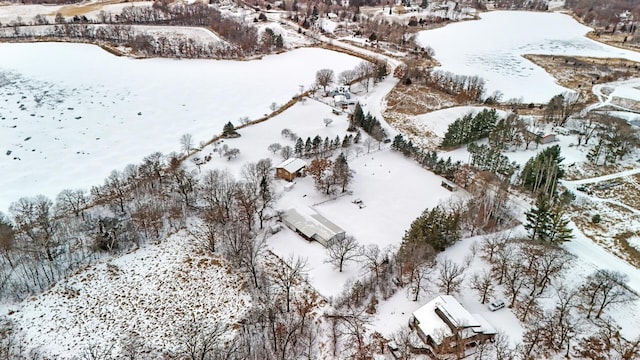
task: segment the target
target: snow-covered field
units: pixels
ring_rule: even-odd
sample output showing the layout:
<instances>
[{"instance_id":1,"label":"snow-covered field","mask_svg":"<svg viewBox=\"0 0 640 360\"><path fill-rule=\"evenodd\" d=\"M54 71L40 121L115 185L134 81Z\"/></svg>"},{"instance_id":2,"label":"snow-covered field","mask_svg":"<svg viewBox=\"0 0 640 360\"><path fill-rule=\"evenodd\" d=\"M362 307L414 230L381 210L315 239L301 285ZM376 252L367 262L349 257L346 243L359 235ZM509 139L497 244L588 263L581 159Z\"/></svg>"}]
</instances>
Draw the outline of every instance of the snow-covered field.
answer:
<instances>
[{"instance_id":1,"label":"snow-covered field","mask_svg":"<svg viewBox=\"0 0 640 360\"><path fill-rule=\"evenodd\" d=\"M569 16L561 13L549 13L506 11L496 11L480 14L481 20L455 23L438 29L423 31L418 34L417 41L424 46L430 46L435 50L436 58L442 65L439 69L457 74L477 75L485 79L489 96L493 91L500 90L504 95L502 100L521 99L525 102L546 102L553 96L568 90L555 83L554 77L521 56L525 54L564 55L621 58L640 61L640 54L601 44L583 36L592 29L582 25Z\"/></svg>"},{"instance_id":2,"label":"snow-covered field","mask_svg":"<svg viewBox=\"0 0 640 360\"><path fill-rule=\"evenodd\" d=\"M120 169L155 151L167 153L180 150L179 139L182 134L191 133L197 144L221 132L223 125L230 120L238 125L238 119L245 116L253 119L270 112L271 103L282 104L314 82L316 70L330 68L337 72L353 68L362 60L344 54L313 48L305 48L252 61L179 60L157 59L136 60L114 56L95 46L78 44L36 43L32 44L0 44L0 145L0 166L2 173L0 184L0 210L5 211L11 202L21 197L42 194L53 197L65 188L87 188L100 183L113 169Z\"/></svg>"},{"instance_id":3,"label":"snow-covered field","mask_svg":"<svg viewBox=\"0 0 640 360\"><path fill-rule=\"evenodd\" d=\"M110 349L109 357L122 353L122 347L133 341L141 342L159 358L180 348L182 338L189 335L190 321L200 329L218 322L222 325L232 325L241 320L250 303L250 297L242 291L243 284L222 265L219 259L205 254L185 234L181 233L170 237L158 245L149 245L137 251L96 265L58 284L38 297L26 300L18 310L8 317L14 322L15 336L31 349L36 349L47 358L81 358L89 349L94 348L104 352Z\"/></svg>"},{"instance_id":4,"label":"snow-covered field","mask_svg":"<svg viewBox=\"0 0 640 360\"><path fill-rule=\"evenodd\" d=\"M349 166L355 171L353 181L349 188L354 192L341 194L335 199L328 198L315 189L313 179L309 177L295 179L295 186L288 192L283 191L286 181L278 180L276 185L283 195L277 205L278 209L301 208L312 207L344 229L346 233L355 237L361 245L376 244L382 249L388 246L398 246L405 231L413 220L424 210L447 200L453 194L440 186L441 178L419 167L416 163L389 149L388 144L383 144L382 150L378 151L378 145L374 141L368 154L366 146L362 142L347 149ZM298 104L269 121L240 130L242 137L223 141L229 146L240 149L240 156L230 162L215 155L210 147L205 148L204 154L213 154L213 160L201 169L226 167L238 177L243 163L269 157L276 166L282 159L268 151L268 145L275 142L294 147L294 142L280 136L281 129L289 128L303 139L318 135L322 138L334 139L338 135L342 139L347 133L348 122L345 115L333 115L330 107L314 100L309 100L304 104ZM309 281L323 296L331 296L339 294L347 282L357 280L361 269L355 262L348 263L342 273L326 262L327 258L326 250L318 243L310 243L289 229L285 228L267 241L276 254L284 258L291 254L309 258ZM334 121L328 126L324 127L323 118L330 118ZM357 199L363 200L364 208L351 202Z\"/></svg>"}]
</instances>

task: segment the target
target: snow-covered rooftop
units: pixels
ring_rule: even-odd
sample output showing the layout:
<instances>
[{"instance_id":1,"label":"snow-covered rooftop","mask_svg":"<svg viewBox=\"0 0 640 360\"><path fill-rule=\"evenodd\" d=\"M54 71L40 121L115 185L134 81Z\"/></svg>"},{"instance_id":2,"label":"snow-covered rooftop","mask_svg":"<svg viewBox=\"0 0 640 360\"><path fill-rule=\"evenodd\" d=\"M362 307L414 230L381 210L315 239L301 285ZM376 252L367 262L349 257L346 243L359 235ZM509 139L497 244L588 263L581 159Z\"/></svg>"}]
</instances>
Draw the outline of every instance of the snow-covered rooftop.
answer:
<instances>
[{"instance_id":1,"label":"snow-covered rooftop","mask_svg":"<svg viewBox=\"0 0 640 360\"><path fill-rule=\"evenodd\" d=\"M307 237L311 239L314 239L324 244L331 239L340 234L344 234L344 230L318 213L305 213L292 208L286 211L282 216L282 221L289 226L293 227Z\"/></svg>"},{"instance_id":2,"label":"snow-covered rooftop","mask_svg":"<svg viewBox=\"0 0 640 360\"><path fill-rule=\"evenodd\" d=\"M292 173L298 171L307 165L306 161L303 160L298 158L289 158L281 163L275 168L281 168L286 170L287 172Z\"/></svg>"},{"instance_id":3,"label":"snow-covered rooftop","mask_svg":"<svg viewBox=\"0 0 640 360\"><path fill-rule=\"evenodd\" d=\"M417 325L424 334L431 337L437 344L441 343L443 339L453 335L451 327L447 323L436 311L439 311L451 325L458 329L463 329L467 328L472 331L464 331L461 335L465 337L469 337L476 333L495 334L496 330L482 316L469 313L452 295L440 295L429 302L419 309L414 312L413 315L417 321Z\"/></svg>"}]
</instances>

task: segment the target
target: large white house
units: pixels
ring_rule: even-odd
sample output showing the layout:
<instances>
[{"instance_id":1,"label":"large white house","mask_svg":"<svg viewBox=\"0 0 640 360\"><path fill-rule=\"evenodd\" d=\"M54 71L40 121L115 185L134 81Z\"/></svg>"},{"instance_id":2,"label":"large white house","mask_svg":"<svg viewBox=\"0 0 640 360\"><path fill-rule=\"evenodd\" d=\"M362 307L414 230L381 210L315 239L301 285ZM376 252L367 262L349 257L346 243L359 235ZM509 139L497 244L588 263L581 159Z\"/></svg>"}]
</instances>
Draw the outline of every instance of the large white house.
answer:
<instances>
[{"instance_id":1,"label":"large white house","mask_svg":"<svg viewBox=\"0 0 640 360\"><path fill-rule=\"evenodd\" d=\"M446 358L452 355L455 357L462 354L467 355L474 352L477 345L482 342L493 339L496 334L496 330L488 322L485 318L478 314L471 314L451 295L440 295L414 312L409 322L409 326L413 329L425 345L420 348L439 358Z\"/></svg>"}]
</instances>

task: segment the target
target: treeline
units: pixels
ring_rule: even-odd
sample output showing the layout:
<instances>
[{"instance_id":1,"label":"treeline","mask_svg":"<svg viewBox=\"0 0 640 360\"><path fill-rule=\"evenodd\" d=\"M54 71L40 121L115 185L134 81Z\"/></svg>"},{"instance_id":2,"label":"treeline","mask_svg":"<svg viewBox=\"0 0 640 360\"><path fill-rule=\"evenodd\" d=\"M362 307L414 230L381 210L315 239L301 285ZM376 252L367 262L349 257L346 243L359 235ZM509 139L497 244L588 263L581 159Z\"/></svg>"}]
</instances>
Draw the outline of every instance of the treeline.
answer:
<instances>
[{"instance_id":1,"label":"treeline","mask_svg":"<svg viewBox=\"0 0 640 360\"><path fill-rule=\"evenodd\" d=\"M483 100L483 97L486 91L484 79L478 76L459 75L448 72L428 70L424 75L424 83L446 93L455 97L458 101L465 102L471 101L478 102Z\"/></svg>"},{"instance_id":2,"label":"treeline","mask_svg":"<svg viewBox=\"0 0 640 360\"><path fill-rule=\"evenodd\" d=\"M226 171L214 170L201 175L180 163L175 156L166 157L158 152L146 157L141 165L129 165L122 171L113 171L101 186L94 186L89 194L79 190L65 190L58 195L55 202L43 196L22 198L10 205L9 216L0 215L0 232L3 255L0 259L3 277L0 282L0 298L19 299L40 292L77 269L101 256L103 252L117 254L140 246L147 241L161 239L168 233L183 228L187 217L199 217L206 226L202 233L212 249L231 232L248 235L263 228L266 217L271 215L272 197L271 182L273 177L270 160L264 160L244 165L242 180L237 180Z\"/></svg>"},{"instance_id":3,"label":"treeline","mask_svg":"<svg viewBox=\"0 0 640 360\"><path fill-rule=\"evenodd\" d=\"M401 133L395 136L391 146L392 149L400 152L404 155L412 158L425 168L452 181L455 179L456 174L461 167L461 161L452 162L451 158L444 159L439 157L435 151L423 151L416 146L409 140L405 140Z\"/></svg>"},{"instance_id":4,"label":"treeline","mask_svg":"<svg viewBox=\"0 0 640 360\"><path fill-rule=\"evenodd\" d=\"M625 11L629 11L635 19L640 18L640 4L635 0L615 0L601 1L579 0L565 0L565 7L571 10L586 23L609 28L614 28L621 20L619 16Z\"/></svg>"},{"instance_id":5,"label":"treeline","mask_svg":"<svg viewBox=\"0 0 640 360\"><path fill-rule=\"evenodd\" d=\"M453 147L466 144L488 136L499 117L495 109L484 109L475 115L475 116L469 113L450 124L441 145L444 147Z\"/></svg>"},{"instance_id":6,"label":"treeline","mask_svg":"<svg viewBox=\"0 0 640 360\"><path fill-rule=\"evenodd\" d=\"M137 53L150 56L201 58L235 58L258 53L267 52L283 46L282 39L271 31L260 38L255 27L241 22L231 17L222 16L219 10L199 2L191 4L169 6L158 2L152 7L133 6L124 8L120 14L113 15L104 11L99 12L97 21L93 22L83 16L66 19L58 13L54 24L49 24L45 17L37 16L32 27L20 22L13 23L11 27L2 29L1 33L3 38L22 39L54 38L77 40L109 42L117 46L129 46ZM208 27L226 41L226 43L213 41L204 44L201 40L180 37L154 36L136 32L134 25L164 25Z\"/></svg>"},{"instance_id":7,"label":"treeline","mask_svg":"<svg viewBox=\"0 0 640 360\"><path fill-rule=\"evenodd\" d=\"M353 113L350 117L350 122L349 126L348 131L356 131L356 127L361 128L368 134L372 137L379 142L385 138L386 134L381 124L377 118L368 113L365 115L359 103L357 103Z\"/></svg>"},{"instance_id":8,"label":"treeline","mask_svg":"<svg viewBox=\"0 0 640 360\"><path fill-rule=\"evenodd\" d=\"M548 10L548 5L546 0L495 0L494 3L495 8L500 9L521 10L540 11L544 11Z\"/></svg>"}]
</instances>

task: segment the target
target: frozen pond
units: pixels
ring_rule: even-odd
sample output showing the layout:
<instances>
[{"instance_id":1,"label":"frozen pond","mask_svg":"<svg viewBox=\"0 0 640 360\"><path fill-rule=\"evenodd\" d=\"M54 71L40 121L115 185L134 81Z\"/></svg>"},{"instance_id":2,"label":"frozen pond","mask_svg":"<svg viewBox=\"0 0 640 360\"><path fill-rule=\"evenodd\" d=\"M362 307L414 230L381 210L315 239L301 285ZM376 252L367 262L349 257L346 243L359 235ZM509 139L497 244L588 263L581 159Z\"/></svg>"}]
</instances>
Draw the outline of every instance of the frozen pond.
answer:
<instances>
[{"instance_id":1,"label":"frozen pond","mask_svg":"<svg viewBox=\"0 0 640 360\"><path fill-rule=\"evenodd\" d=\"M2 43L0 47L0 211L6 211L10 203L21 197L43 194L53 199L61 190L81 188L87 190L92 186L101 184L113 169L122 170L128 163L139 163L143 157L157 151L167 153L180 150L179 139L182 134L191 133L196 144L221 132L223 125L230 120L236 124L241 117L257 118L269 112L271 103L283 104L300 91L300 85L307 87L315 81L315 73L322 68L332 68L336 73L353 68L362 60L343 54L320 49L306 48L253 61L182 60L158 59L138 60L114 56L93 45L52 43L14 44Z\"/></svg>"},{"instance_id":2,"label":"frozen pond","mask_svg":"<svg viewBox=\"0 0 640 360\"><path fill-rule=\"evenodd\" d=\"M547 102L552 96L567 90L556 83L554 78L541 68L522 57L523 54L565 55L622 58L640 62L640 53L625 50L604 45L583 36L592 29L582 25L569 16L558 13L521 12L513 11L496 11L481 14L481 20L455 23L442 28L420 32L417 39L419 44L431 46L435 50L436 59L443 65L438 69L464 75L478 75L485 79L489 96L494 90L499 90L504 94L503 99L521 98L525 102Z\"/></svg>"}]
</instances>

